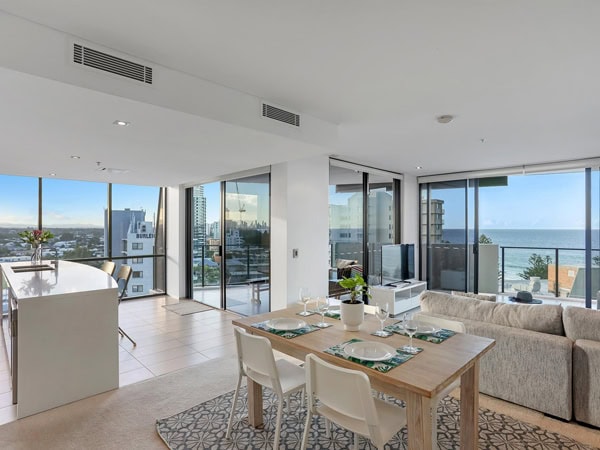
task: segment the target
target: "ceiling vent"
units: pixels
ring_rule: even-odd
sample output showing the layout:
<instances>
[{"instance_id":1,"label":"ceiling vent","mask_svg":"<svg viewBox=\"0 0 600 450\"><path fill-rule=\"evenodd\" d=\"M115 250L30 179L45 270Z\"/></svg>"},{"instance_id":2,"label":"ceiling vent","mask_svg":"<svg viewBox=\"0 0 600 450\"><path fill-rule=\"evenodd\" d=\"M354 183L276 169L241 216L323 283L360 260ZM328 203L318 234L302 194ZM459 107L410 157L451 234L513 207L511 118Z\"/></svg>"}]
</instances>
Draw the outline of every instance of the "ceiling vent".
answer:
<instances>
[{"instance_id":1,"label":"ceiling vent","mask_svg":"<svg viewBox=\"0 0 600 450\"><path fill-rule=\"evenodd\" d=\"M152 84L152 68L112 55L75 43L73 47L73 62L85 66L100 70L148 84Z\"/></svg>"},{"instance_id":2,"label":"ceiling vent","mask_svg":"<svg viewBox=\"0 0 600 450\"><path fill-rule=\"evenodd\" d=\"M112 168L106 167L97 167L96 171L108 173L113 174L122 174L129 173L129 170L127 169Z\"/></svg>"},{"instance_id":3,"label":"ceiling vent","mask_svg":"<svg viewBox=\"0 0 600 450\"><path fill-rule=\"evenodd\" d=\"M300 115L299 115L265 103L262 103L262 116L271 119L275 120L291 125L298 127L300 126Z\"/></svg>"}]
</instances>

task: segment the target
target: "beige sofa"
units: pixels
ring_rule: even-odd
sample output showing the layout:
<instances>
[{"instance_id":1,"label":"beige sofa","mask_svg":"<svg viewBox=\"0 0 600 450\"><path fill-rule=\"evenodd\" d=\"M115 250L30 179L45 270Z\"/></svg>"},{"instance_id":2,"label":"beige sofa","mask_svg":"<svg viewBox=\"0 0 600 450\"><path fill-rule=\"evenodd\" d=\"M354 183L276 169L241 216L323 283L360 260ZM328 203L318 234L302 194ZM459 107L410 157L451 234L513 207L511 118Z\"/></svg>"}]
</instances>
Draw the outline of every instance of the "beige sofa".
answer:
<instances>
[{"instance_id":1,"label":"beige sofa","mask_svg":"<svg viewBox=\"0 0 600 450\"><path fill-rule=\"evenodd\" d=\"M468 333L495 339L497 344L480 362L480 392L567 420L572 419L573 403L573 340L565 335L563 324L563 307L555 305L516 305L486 301L425 290L421 295L421 310L427 314L462 321L465 325ZM589 405L581 410L581 417L593 417ZM578 376L591 381L593 375L589 372ZM593 353L600 358L600 349L596 348ZM585 360L583 348L578 354ZM590 345L586 343L582 347L589 351ZM576 393L577 398L585 396Z\"/></svg>"}]
</instances>

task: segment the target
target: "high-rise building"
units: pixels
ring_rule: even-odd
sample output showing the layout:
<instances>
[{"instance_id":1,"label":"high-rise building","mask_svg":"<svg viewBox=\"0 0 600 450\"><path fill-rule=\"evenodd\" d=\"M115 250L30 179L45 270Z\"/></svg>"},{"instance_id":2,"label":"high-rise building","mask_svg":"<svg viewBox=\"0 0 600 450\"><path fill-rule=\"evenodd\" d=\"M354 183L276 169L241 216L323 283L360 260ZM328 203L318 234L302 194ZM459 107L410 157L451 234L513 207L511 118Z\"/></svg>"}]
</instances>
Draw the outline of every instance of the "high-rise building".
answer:
<instances>
[{"instance_id":1,"label":"high-rise building","mask_svg":"<svg viewBox=\"0 0 600 450\"><path fill-rule=\"evenodd\" d=\"M193 247L194 253L198 254L202 252L202 248L206 243L206 199L204 196L204 186L200 185L193 186L193 195L192 204L193 212L192 216L193 220L192 227L192 231Z\"/></svg>"}]
</instances>

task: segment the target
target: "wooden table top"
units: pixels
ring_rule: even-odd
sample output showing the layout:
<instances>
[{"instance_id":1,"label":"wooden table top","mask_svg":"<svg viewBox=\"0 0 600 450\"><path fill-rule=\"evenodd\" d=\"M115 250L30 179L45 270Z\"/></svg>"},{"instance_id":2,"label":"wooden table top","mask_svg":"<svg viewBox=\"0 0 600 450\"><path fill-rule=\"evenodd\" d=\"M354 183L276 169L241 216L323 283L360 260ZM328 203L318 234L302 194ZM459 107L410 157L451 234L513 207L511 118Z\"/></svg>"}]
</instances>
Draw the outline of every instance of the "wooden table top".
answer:
<instances>
[{"instance_id":1,"label":"wooden table top","mask_svg":"<svg viewBox=\"0 0 600 450\"><path fill-rule=\"evenodd\" d=\"M264 336L270 339L273 348L303 361L307 353L314 353L323 359L340 366L363 371L369 375L373 388L402 398L408 392L413 392L419 395L430 398L440 392L468 369L480 358L495 345L495 341L488 338L459 333L439 344L414 339L414 345L422 347L423 351L408 361L386 373L382 373L351 361L325 353L324 350L332 346L354 338L383 343L398 348L408 344L410 338L396 334L388 338L381 338L369 334L379 328L379 321L373 316L367 315L358 332L345 331L340 320L329 318L325 320L334 326L289 339L284 338L274 334L251 326L254 323L276 318L289 318L302 319L311 324L318 323L322 317L317 314L306 317L297 315L302 309L302 305L294 305L286 309L233 320L233 324L249 331L253 334ZM388 319L387 324L395 323L398 319Z\"/></svg>"}]
</instances>

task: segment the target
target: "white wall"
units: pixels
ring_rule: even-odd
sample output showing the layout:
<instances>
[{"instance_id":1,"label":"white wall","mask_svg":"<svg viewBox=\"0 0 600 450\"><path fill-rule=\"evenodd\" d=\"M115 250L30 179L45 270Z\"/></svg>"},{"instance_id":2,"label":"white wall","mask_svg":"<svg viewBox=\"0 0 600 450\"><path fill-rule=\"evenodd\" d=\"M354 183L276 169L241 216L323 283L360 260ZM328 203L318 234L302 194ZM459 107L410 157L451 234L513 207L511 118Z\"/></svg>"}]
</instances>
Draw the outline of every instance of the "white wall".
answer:
<instances>
[{"instance_id":1,"label":"white wall","mask_svg":"<svg viewBox=\"0 0 600 450\"><path fill-rule=\"evenodd\" d=\"M279 164L272 166L271 181L271 310L283 309L289 304L297 302L300 287L308 287L313 295L326 295L328 291L328 268L329 221L328 210L329 162L327 157L320 156ZM298 258L292 258L292 249L298 249Z\"/></svg>"},{"instance_id":2,"label":"white wall","mask_svg":"<svg viewBox=\"0 0 600 450\"><path fill-rule=\"evenodd\" d=\"M186 252L185 243L185 188L181 187L167 187L166 194L166 228L167 232L166 241L166 250L167 294L172 297L177 298L185 298L185 269L186 265L185 256Z\"/></svg>"},{"instance_id":3,"label":"white wall","mask_svg":"<svg viewBox=\"0 0 600 450\"><path fill-rule=\"evenodd\" d=\"M402 199L402 212L401 216L402 226L402 243L415 243L415 276L418 277L419 259L419 241L420 237L419 214L419 191L416 177L404 174L401 193Z\"/></svg>"}]
</instances>

